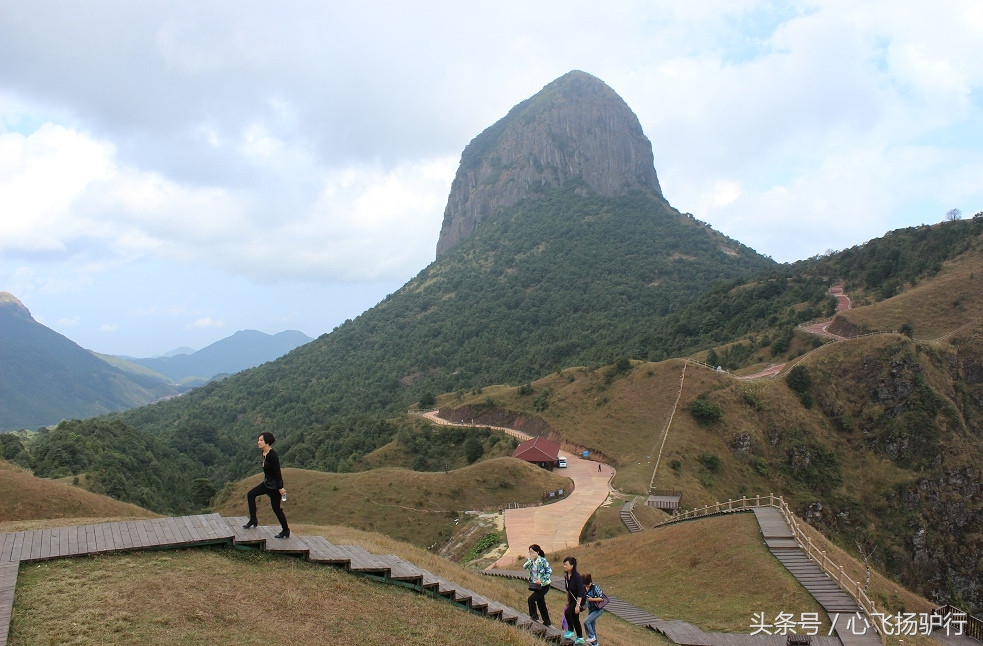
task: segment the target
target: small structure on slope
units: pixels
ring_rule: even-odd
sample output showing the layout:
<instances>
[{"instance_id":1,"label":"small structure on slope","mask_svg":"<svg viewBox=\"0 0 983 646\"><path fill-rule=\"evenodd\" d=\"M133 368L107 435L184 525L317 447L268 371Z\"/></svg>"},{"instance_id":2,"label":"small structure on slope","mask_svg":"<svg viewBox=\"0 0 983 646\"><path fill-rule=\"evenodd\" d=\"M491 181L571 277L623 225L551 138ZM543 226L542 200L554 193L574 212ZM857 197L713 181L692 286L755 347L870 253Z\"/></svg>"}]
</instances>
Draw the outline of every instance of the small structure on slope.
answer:
<instances>
[{"instance_id":1,"label":"small structure on slope","mask_svg":"<svg viewBox=\"0 0 983 646\"><path fill-rule=\"evenodd\" d=\"M557 466L559 462L559 455L560 443L541 437L537 437L520 444L513 453L512 457L517 458L530 463L536 464L542 468L551 470Z\"/></svg>"}]
</instances>

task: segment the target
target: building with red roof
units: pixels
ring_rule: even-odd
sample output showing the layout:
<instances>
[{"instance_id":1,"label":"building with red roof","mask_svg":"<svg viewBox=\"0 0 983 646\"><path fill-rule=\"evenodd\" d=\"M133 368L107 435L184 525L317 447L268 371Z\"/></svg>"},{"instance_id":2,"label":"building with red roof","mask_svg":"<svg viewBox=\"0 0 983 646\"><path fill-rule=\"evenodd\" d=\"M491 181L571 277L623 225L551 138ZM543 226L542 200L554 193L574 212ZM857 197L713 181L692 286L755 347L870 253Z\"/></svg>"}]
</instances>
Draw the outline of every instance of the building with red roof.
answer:
<instances>
[{"instance_id":1,"label":"building with red roof","mask_svg":"<svg viewBox=\"0 0 983 646\"><path fill-rule=\"evenodd\" d=\"M560 444L542 437L537 437L520 444L515 450L511 456L531 463L536 464L543 468L551 469L558 465Z\"/></svg>"}]
</instances>

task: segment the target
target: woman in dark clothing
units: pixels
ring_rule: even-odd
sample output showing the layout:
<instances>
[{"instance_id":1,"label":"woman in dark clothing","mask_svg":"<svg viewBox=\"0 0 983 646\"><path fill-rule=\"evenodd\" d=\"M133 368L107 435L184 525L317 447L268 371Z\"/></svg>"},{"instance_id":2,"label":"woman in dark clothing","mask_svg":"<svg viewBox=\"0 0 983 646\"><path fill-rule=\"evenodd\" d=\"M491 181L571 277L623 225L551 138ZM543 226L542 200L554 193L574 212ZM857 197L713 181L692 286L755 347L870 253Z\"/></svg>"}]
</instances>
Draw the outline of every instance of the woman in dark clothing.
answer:
<instances>
[{"instance_id":1,"label":"woman in dark clothing","mask_svg":"<svg viewBox=\"0 0 983 646\"><path fill-rule=\"evenodd\" d=\"M262 452L262 466L264 473L264 481L252 489L247 494L247 498L249 514L249 522L242 528L249 529L257 526L258 522L256 518L256 497L262 495L269 495L272 509L281 525L281 533L274 537L279 538L289 538L290 534L286 518L281 508L281 499L286 493L283 482L278 454L272 449L275 439L272 433L264 432L258 436L257 445Z\"/></svg>"},{"instance_id":2,"label":"woman in dark clothing","mask_svg":"<svg viewBox=\"0 0 983 646\"><path fill-rule=\"evenodd\" d=\"M567 621L568 630L564 635L564 639L572 639L576 633L575 645L585 644L580 618L580 612L588 607L586 599L587 593L583 580L577 569L577 559L573 557L566 557L563 562L564 575L567 594L567 607L565 611L565 617Z\"/></svg>"}]
</instances>

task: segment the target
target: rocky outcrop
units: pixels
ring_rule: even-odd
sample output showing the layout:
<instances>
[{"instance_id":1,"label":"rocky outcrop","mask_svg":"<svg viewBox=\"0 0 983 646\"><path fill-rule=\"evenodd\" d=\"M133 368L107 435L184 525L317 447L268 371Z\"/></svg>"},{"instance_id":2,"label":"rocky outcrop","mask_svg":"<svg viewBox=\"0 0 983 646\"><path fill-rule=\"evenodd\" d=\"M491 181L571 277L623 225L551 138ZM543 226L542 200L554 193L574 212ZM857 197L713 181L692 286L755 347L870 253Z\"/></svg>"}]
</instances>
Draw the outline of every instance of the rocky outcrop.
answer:
<instances>
[{"instance_id":1,"label":"rocky outcrop","mask_svg":"<svg viewBox=\"0 0 983 646\"><path fill-rule=\"evenodd\" d=\"M969 602L978 608L983 598L983 582L979 578L983 540L979 532L983 522L983 480L977 467L965 466L935 477L920 480L916 487L907 491L903 499L909 509L917 509L921 514L921 524L914 528L909 545L913 576L927 595L939 602Z\"/></svg>"},{"instance_id":2,"label":"rocky outcrop","mask_svg":"<svg viewBox=\"0 0 983 646\"><path fill-rule=\"evenodd\" d=\"M644 134L637 118L624 101L602 81L582 71L572 71L547 85L539 93L517 105L502 119L477 136L465 149L448 199L436 251L438 258L471 235L482 222L496 211L544 190L573 184L578 190L606 196L620 196L636 191L646 191L662 197L655 169L651 143Z\"/></svg>"}]
</instances>

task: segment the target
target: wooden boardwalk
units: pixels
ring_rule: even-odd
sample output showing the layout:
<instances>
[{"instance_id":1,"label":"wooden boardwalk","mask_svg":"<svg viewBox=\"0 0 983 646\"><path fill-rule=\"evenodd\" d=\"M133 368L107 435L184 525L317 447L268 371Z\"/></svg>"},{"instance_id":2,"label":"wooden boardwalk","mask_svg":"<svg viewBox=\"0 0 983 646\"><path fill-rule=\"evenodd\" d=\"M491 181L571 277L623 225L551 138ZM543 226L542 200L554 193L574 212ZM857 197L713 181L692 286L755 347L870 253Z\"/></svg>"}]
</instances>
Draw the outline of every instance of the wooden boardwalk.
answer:
<instances>
[{"instance_id":1,"label":"wooden boardwalk","mask_svg":"<svg viewBox=\"0 0 983 646\"><path fill-rule=\"evenodd\" d=\"M202 515L152 519L27 531L0 533L0 646L6 646L12 612L19 563L80 556L151 549L179 548L217 544L250 546L268 552L295 556L316 563L344 568L350 572L399 583L435 597L446 599L472 612L505 622L533 633L549 642L562 643L562 631L532 621L529 616L420 568L394 555L375 555L356 545L334 545L322 537L293 535L288 539L275 539L278 527L263 526L247 530L241 528L248 518Z\"/></svg>"},{"instance_id":2,"label":"wooden boardwalk","mask_svg":"<svg viewBox=\"0 0 983 646\"><path fill-rule=\"evenodd\" d=\"M645 627L663 634L679 646L786 646L786 636L721 633L707 633L689 623L677 620L663 620L619 598L609 595L610 601L604 610L634 625ZM525 580L529 576L527 571L494 569L481 571L486 575ZM841 642L837 637L825 636L814 636L811 641L811 646L841 646ZM551 587L565 593L563 578L553 580Z\"/></svg>"},{"instance_id":3,"label":"wooden boardwalk","mask_svg":"<svg viewBox=\"0 0 983 646\"><path fill-rule=\"evenodd\" d=\"M771 506L728 508L724 513L738 513L753 511L769 550L820 604L828 614L836 630L836 636L828 635L809 636L811 646L882 646L881 639L873 629L864 630L864 613L854 600L845 592L801 549L779 509ZM689 623L676 620L662 620L616 597L612 597L605 610L633 624L661 632L676 644L683 646L785 646L788 635L712 633L708 633ZM523 579L527 576L527 572L511 570L485 570L484 574ZM553 583L554 588L565 590L561 579ZM629 507L630 501L622 511Z\"/></svg>"},{"instance_id":4,"label":"wooden boardwalk","mask_svg":"<svg viewBox=\"0 0 983 646\"><path fill-rule=\"evenodd\" d=\"M14 563L8 563L4 564L0 564L0 646L6 646L8 629L11 618L15 590L18 571L18 564Z\"/></svg>"},{"instance_id":5,"label":"wooden boardwalk","mask_svg":"<svg viewBox=\"0 0 983 646\"><path fill-rule=\"evenodd\" d=\"M626 526L630 533L637 533L643 531L643 528L637 520L633 513L633 509L636 502L635 497L625 503L620 511L620 517L622 521Z\"/></svg>"},{"instance_id":6,"label":"wooden boardwalk","mask_svg":"<svg viewBox=\"0 0 983 646\"><path fill-rule=\"evenodd\" d=\"M780 510L775 507L768 506L752 508L762 532L766 544L771 552L827 612L843 646L881 646L881 639L873 628L866 629L863 609L801 549Z\"/></svg>"}]
</instances>

